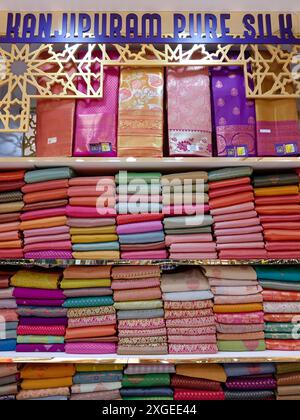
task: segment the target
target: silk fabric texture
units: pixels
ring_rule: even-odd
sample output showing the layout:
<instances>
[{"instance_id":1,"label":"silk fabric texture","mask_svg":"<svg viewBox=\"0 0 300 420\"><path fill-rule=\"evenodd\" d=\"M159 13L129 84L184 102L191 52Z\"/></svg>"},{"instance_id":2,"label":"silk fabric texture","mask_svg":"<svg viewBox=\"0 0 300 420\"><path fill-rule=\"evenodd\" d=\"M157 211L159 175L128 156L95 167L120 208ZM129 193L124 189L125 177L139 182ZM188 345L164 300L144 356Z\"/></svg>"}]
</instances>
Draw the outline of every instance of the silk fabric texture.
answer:
<instances>
[{"instance_id":1,"label":"silk fabric texture","mask_svg":"<svg viewBox=\"0 0 300 420\"><path fill-rule=\"evenodd\" d=\"M159 68L144 69L140 68L121 68L119 96L119 112L118 135L118 154L122 157L130 156L139 157L162 157L163 147L163 90L164 86L163 69ZM145 93L141 98L140 94L141 90Z\"/></svg>"}]
</instances>

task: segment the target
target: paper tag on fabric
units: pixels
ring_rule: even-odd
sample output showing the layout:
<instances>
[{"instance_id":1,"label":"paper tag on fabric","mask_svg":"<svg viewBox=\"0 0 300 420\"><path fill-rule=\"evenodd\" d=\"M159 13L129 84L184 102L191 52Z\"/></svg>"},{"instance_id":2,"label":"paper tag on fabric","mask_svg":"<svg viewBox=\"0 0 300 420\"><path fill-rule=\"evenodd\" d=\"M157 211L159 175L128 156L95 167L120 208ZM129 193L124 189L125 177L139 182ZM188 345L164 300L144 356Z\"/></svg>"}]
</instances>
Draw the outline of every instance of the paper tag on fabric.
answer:
<instances>
[{"instance_id":1,"label":"paper tag on fabric","mask_svg":"<svg viewBox=\"0 0 300 420\"><path fill-rule=\"evenodd\" d=\"M228 146L226 149L227 153L227 157L248 157L249 153L248 152L248 148L245 144L244 146L240 145L242 146Z\"/></svg>"},{"instance_id":2,"label":"paper tag on fabric","mask_svg":"<svg viewBox=\"0 0 300 420\"><path fill-rule=\"evenodd\" d=\"M48 138L48 143L49 145L54 144L56 144L58 140L56 137L50 137L52 138Z\"/></svg>"},{"instance_id":3,"label":"paper tag on fabric","mask_svg":"<svg viewBox=\"0 0 300 420\"><path fill-rule=\"evenodd\" d=\"M107 142L103 143L93 143L89 144L90 152L93 153L104 153L111 152L112 150L112 145L110 142Z\"/></svg>"},{"instance_id":4,"label":"paper tag on fabric","mask_svg":"<svg viewBox=\"0 0 300 420\"><path fill-rule=\"evenodd\" d=\"M281 144L276 144L275 147L275 151L278 156L280 156L293 155L298 154L298 147L297 143L285 143Z\"/></svg>"},{"instance_id":5,"label":"paper tag on fabric","mask_svg":"<svg viewBox=\"0 0 300 420\"><path fill-rule=\"evenodd\" d=\"M272 132L272 130L270 129L261 129L259 130L261 134L271 134Z\"/></svg>"}]
</instances>

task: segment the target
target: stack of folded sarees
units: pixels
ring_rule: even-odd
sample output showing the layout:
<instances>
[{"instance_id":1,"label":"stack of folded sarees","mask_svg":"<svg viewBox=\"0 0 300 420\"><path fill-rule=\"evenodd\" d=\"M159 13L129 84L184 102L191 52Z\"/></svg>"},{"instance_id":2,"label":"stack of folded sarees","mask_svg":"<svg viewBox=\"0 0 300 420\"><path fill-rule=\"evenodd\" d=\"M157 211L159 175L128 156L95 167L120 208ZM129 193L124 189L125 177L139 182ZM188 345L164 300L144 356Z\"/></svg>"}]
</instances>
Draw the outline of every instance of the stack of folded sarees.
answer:
<instances>
[{"instance_id":1,"label":"stack of folded sarees","mask_svg":"<svg viewBox=\"0 0 300 420\"><path fill-rule=\"evenodd\" d=\"M277 400L300 400L300 363L278 363L276 367L277 391Z\"/></svg>"},{"instance_id":2,"label":"stack of folded sarees","mask_svg":"<svg viewBox=\"0 0 300 420\"><path fill-rule=\"evenodd\" d=\"M209 213L208 198L208 176L207 172L192 172L186 173L164 175L162 179L164 225L166 236L166 244L170 251L170 258L175 259L217 259L216 246L212 234L212 228L213 220Z\"/></svg>"},{"instance_id":3,"label":"stack of folded sarees","mask_svg":"<svg viewBox=\"0 0 300 420\"><path fill-rule=\"evenodd\" d=\"M299 178L297 174L292 171L288 173L276 173L269 175L259 175L255 176L253 181L255 196L256 211L259 215L262 226L266 244L267 256L270 259L285 259L299 258L300 254L300 207Z\"/></svg>"},{"instance_id":4,"label":"stack of folded sarees","mask_svg":"<svg viewBox=\"0 0 300 420\"><path fill-rule=\"evenodd\" d=\"M20 375L19 374L18 368L16 364L8 363L4 363L0 365L0 400L15 400L16 396L18 392L18 383Z\"/></svg>"},{"instance_id":5,"label":"stack of folded sarees","mask_svg":"<svg viewBox=\"0 0 300 420\"><path fill-rule=\"evenodd\" d=\"M13 289L10 285L10 279L13 273L14 272L8 271L2 271L1 269L0 274L0 351L14 351L16 348L17 328L18 324L17 305L16 299L13 294Z\"/></svg>"},{"instance_id":6,"label":"stack of folded sarees","mask_svg":"<svg viewBox=\"0 0 300 420\"><path fill-rule=\"evenodd\" d=\"M225 395L221 385L226 382L227 377L223 367L221 365L213 364L202 365L198 364L180 364L176 366L176 374L172 378L171 384L174 389L174 400L225 400Z\"/></svg>"},{"instance_id":7,"label":"stack of folded sarees","mask_svg":"<svg viewBox=\"0 0 300 420\"><path fill-rule=\"evenodd\" d=\"M66 211L68 202L68 188L69 180L73 175L73 171L67 167L53 168L30 171L25 174L25 180L26 184L22 189L24 196L25 207L21 216L22 221L20 227L24 235L24 254L25 258L62 258L68 259L72 258L72 249L69 228L67 225Z\"/></svg>"},{"instance_id":8,"label":"stack of folded sarees","mask_svg":"<svg viewBox=\"0 0 300 420\"><path fill-rule=\"evenodd\" d=\"M17 396L17 400L68 400L70 395L70 388L73 383L73 376L75 372L75 368L73 364L26 364L21 370L21 377L20 390Z\"/></svg>"},{"instance_id":9,"label":"stack of folded sarees","mask_svg":"<svg viewBox=\"0 0 300 420\"><path fill-rule=\"evenodd\" d=\"M24 179L25 171L21 170L10 172L0 172L0 258L4 259L23 258L23 244L20 233L20 222L21 212L24 206L23 195L21 189L24 184Z\"/></svg>"},{"instance_id":10,"label":"stack of folded sarees","mask_svg":"<svg viewBox=\"0 0 300 420\"><path fill-rule=\"evenodd\" d=\"M64 270L64 277L61 284L66 300L63 306L67 308L68 324L65 337L66 347L66 353L81 354L109 354L116 353L116 343L118 340L116 334L116 317L111 287L111 266L105 266L85 267L83 266L70 266Z\"/></svg>"},{"instance_id":11,"label":"stack of folded sarees","mask_svg":"<svg viewBox=\"0 0 300 420\"><path fill-rule=\"evenodd\" d=\"M161 178L161 174L154 172L137 173L120 171L116 177L118 197L118 202L117 206L118 214L117 221L118 225L117 229L121 250L121 259L163 259L167 258L167 254L165 246L165 236L162 221L163 217L162 213Z\"/></svg>"},{"instance_id":12,"label":"stack of folded sarees","mask_svg":"<svg viewBox=\"0 0 300 420\"><path fill-rule=\"evenodd\" d=\"M214 296L214 309L217 325L217 331L218 347L219 351L261 351L265 350L264 330L264 316L262 298L262 289L258 282L255 270L249 266L228 266L212 267L206 266L204 269Z\"/></svg>"},{"instance_id":13,"label":"stack of folded sarees","mask_svg":"<svg viewBox=\"0 0 300 420\"><path fill-rule=\"evenodd\" d=\"M112 270L112 288L114 291L115 308L117 309L119 342L118 347L118 354L130 355L141 354L168 354L166 326L165 328L164 312L160 284L160 268L157 266L127 266L125 267L114 267Z\"/></svg>"},{"instance_id":14,"label":"stack of folded sarees","mask_svg":"<svg viewBox=\"0 0 300 420\"><path fill-rule=\"evenodd\" d=\"M249 364L228 364L224 365L227 376L225 395L226 400L275 400L275 393L277 385L275 377L275 365L271 363L254 364L256 363Z\"/></svg>"},{"instance_id":15,"label":"stack of folded sarees","mask_svg":"<svg viewBox=\"0 0 300 420\"><path fill-rule=\"evenodd\" d=\"M72 394L71 396L71 400L121 400L120 391L122 386L123 370L123 365L114 364L116 365L86 364L76 365L76 373L73 379L73 385L71 389Z\"/></svg>"},{"instance_id":16,"label":"stack of folded sarees","mask_svg":"<svg viewBox=\"0 0 300 420\"><path fill-rule=\"evenodd\" d=\"M11 284L14 288L13 294L16 299L18 307L19 323L17 331L17 341L16 352L64 352L65 347L64 343L65 327L67 323L67 311L63 306L65 298L61 290L59 290L59 282L61 277L61 273L57 271L52 272L31 270L21 270L11 277Z\"/></svg>"},{"instance_id":17,"label":"stack of folded sarees","mask_svg":"<svg viewBox=\"0 0 300 420\"><path fill-rule=\"evenodd\" d=\"M166 322L168 337L169 354L212 354L217 353L215 320L213 311L212 294L207 280L199 268L191 268L177 271L163 275L161 285L163 296Z\"/></svg>"},{"instance_id":18,"label":"stack of folded sarees","mask_svg":"<svg viewBox=\"0 0 300 420\"><path fill-rule=\"evenodd\" d=\"M265 351L264 330L264 317L262 299L262 289L258 283L255 271L252 267L243 266L237 267L210 267L206 266L204 269L214 296L214 308L217 324L217 329L218 345L219 351Z\"/></svg>"},{"instance_id":19,"label":"stack of folded sarees","mask_svg":"<svg viewBox=\"0 0 300 420\"><path fill-rule=\"evenodd\" d=\"M119 248L118 237L116 233L116 197L115 199L116 191L114 177L99 176L97 177L76 177L70 181L70 186L68 190L69 200L69 204L67 208L68 222L71 229L71 234L73 257L81 259L119 259Z\"/></svg>"},{"instance_id":20,"label":"stack of folded sarees","mask_svg":"<svg viewBox=\"0 0 300 420\"><path fill-rule=\"evenodd\" d=\"M300 351L300 338L298 325L300 313L300 269L296 266L279 266L275 267L269 266L257 266L255 269L260 283L263 288L264 312L265 327L266 345L268 350L296 351Z\"/></svg>"},{"instance_id":21,"label":"stack of folded sarees","mask_svg":"<svg viewBox=\"0 0 300 420\"><path fill-rule=\"evenodd\" d=\"M123 400L173 400L173 391L171 387L171 373L175 372L175 365L164 364L144 365L137 364L135 365L128 365L124 372L124 375L122 383L121 395Z\"/></svg>"},{"instance_id":22,"label":"stack of folded sarees","mask_svg":"<svg viewBox=\"0 0 300 420\"><path fill-rule=\"evenodd\" d=\"M261 259L267 257L260 221L255 210L253 188L251 184L251 177L253 169L249 167L240 167L238 168L228 168L209 172L209 201L210 211L214 219L214 233L216 238L218 254L220 259Z\"/></svg>"}]
</instances>

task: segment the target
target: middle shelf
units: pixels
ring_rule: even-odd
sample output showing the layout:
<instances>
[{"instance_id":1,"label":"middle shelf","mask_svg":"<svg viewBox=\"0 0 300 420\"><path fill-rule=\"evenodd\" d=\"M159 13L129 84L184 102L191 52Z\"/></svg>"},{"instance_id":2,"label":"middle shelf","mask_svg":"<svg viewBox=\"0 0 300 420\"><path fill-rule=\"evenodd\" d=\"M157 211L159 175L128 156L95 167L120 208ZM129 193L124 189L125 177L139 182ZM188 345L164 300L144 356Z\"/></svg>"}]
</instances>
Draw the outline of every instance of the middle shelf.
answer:
<instances>
[{"instance_id":1,"label":"middle shelf","mask_svg":"<svg viewBox=\"0 0 300 420\"><path fill-rule=\"evenodd\" d=\"M7 352L0 355L0 363L56 363L113 364L160 363L164 364L197 363L249 363L282 362L300 362L300 352L276 351L265 351L263 352L247 352L243 353L233 352L222 352L212 355L199 355L195 354L183 355L156 355L152 356L142 355L138 355L126 356L114 354L101 354L95 355L91 354L85 355L73 355L62 353L27 353Z\"/></svg>"},{"instance_id":2,"label":"middle shelf","mask_svg":"<svg viewBox=\"0 0 300 420\"><path fill-rule=\"evenodd\" d=\"M28 267L42 267L46 268L57 267L80 266L126 266L130 265L137 266L154 265L169 268L167 267L186 266L219 266L242 265L273 265L277 266L284 265L296 265L300 264L300 259L279 259L277 260L273 259L253 260L249 259L239 260L235 259L229 260L220 260L216 259L212 260L194 260L190 259L176 260L169 259L161 260L150 259L144 260L124 260L120 259L116 260L92 260L70 259L0 259L0 266L11 265L11 266Z\"/></svg>"},{"instance_id":3,"label":"middle shelf","mask_svg":"<svg viewBox=\"0 0 300 420\"><path fill-rule=\"evenodd\" d=\"M77 157L7 157L5 158L0 158L0 166L1 170L7 170L24 169L28 170L67 166L79 172L94 172L101 173L116 172L120 170L137 171L158 171L166 172L171 171L178 172L182 171L209 170L217 169L225 167L236 167L247 166L251 167L255 170L281 170L296 169L300 167L300 157L263 157L241 158L213 157L209 158L193 157L175 157L153 158L137 158L131 157L125 158Z\"/></svg>"}]
</instances>

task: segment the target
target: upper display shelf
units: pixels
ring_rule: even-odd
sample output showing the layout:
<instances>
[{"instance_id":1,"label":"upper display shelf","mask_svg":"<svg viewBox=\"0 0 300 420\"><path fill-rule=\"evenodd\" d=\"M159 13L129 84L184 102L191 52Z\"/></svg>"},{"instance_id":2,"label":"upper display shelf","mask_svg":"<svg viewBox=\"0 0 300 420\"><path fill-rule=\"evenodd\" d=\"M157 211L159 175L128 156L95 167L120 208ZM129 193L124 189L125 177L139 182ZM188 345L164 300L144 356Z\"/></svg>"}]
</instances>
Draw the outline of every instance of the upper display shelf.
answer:
<instances>
[{"instance_id":1,"label":"upper display shelf","mask_svg":"<svg viewBox=\"0 0 300 420\"><path fill-rule=\"evenodd\" d=\"M268 157L246 158L223 158L219 157L205 158L180 157L150 158L101 158L97 157L73 158L53 158L42 158L21 157L17 158L0 158L0 170L31 169L68 166L77 171L96 171L109 172L123 170L158 170L164 172L175 171L207 169L214 169L226 167L230 167L249 166L256 170L274 170L300 168L300 157L284 157L274 158Z\"/></svg>"}]
</instances>

